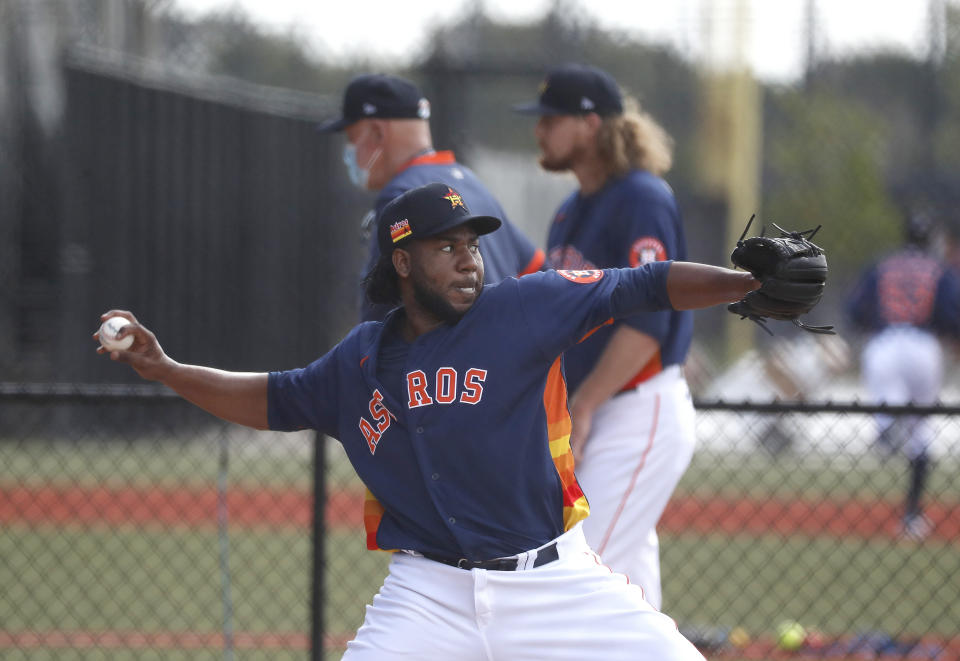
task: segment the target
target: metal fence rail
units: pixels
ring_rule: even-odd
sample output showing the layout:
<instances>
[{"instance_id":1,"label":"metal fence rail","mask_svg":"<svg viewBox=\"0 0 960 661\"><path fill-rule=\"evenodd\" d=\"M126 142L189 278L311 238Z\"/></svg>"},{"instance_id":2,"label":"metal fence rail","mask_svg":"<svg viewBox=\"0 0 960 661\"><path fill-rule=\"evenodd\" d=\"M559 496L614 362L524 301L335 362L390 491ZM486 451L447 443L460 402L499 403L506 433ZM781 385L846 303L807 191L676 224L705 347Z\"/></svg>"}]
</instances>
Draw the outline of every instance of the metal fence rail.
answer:
<instances>
[{"instance_id":1,"label":"metal fence rail","mask_svg":"<svg viewBox=\"0 0 960 661\"><path fill-rule=\"evenodd\" d=\"M336 659L361 622L363 612L386 573L387 554L364 551L362 488L336 441L317 441L310 433L280 434L247 430L209 417L164 389L148 385L0 384L0 645L0 658ZM803 658L957 659L960 652L960 487L955 480L960 454L960 407L882 407L835 403L765 403L702 401L698 403L698 450L659 525L665 610L711 658L782 658L774 633L784 620L802 624L807 634L796 654ZM898 448L876 445L875 415L926 421L934 430L930 467L919 501L925 528L906 529L903 516L911 489L911 462ZM324 507L313 507L315 489L324 496Z\"/></svg>"}]
</instances>

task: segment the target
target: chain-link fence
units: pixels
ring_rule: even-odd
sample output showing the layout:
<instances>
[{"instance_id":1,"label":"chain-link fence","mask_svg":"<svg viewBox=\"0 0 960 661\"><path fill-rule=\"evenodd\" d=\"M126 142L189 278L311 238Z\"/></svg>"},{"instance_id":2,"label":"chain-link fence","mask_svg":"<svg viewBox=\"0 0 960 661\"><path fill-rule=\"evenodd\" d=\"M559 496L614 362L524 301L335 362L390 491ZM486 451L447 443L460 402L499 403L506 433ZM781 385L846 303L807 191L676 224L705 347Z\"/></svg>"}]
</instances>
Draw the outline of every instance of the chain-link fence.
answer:
<instances>
[{"instance_id":1,"label":"chain-link fence","mask_svg":"<svg viewBox=\"0 0 960 661\"><path fill-rule=\"evenodd\" d=\"M313 434L261 434L218 421L162 389L134 386L6 387L0 395L0 580L0 659L199 659L203 658L304 659L311 647L311 594L321 583L314 584L315 547L313 537L315 443Z\"/></svg>"},{"instance_id":2,"label":"chain-link fence","mask_svg":"<svg viewBox=\"0 0 960 661\"><path fill-rule=\"evenodd\" d=\"M5 659L338 659L385 576L388 553L366 551L362 520L363 490L338 444L326 439L318 457L313 434L256 432L220 422L161 390L138 386L5 386L0 396L0 656ZM960 408L885 408L830 404L735 404L707 401L698 403L698 451L659 524L665 610L710 658L777 658L776 629L785 619L801 624L808 635L794 656L823 658L956 659L960 653L960 489L955 478L960 454ZM918 487L914 461L895 444L877 443L876 415L929 424L933 432L927 471ZM314 469L320 467L316 484L326 501L318 524L314 525Z\"/></svg>"},{"instance_id":3,"label":"chain-link fence","mask_svg":"<svg viewBox=\"0 0 960 661\"><path fill-rule=\"evenodd\" d=\"M716 656L775 657L776 631L783 621L797 621L811 633L796 654L830 658L957 658L960 572L960 495L955 478L960 437L958 408L891 408L825 404L698 403L698 450L659 524L664 583L664 609ZM924 455L913 455L898 441L886 445L878 435L878 417L892 412L903 425L929 424L934 439Z\"/></svg>"}]
</instances>

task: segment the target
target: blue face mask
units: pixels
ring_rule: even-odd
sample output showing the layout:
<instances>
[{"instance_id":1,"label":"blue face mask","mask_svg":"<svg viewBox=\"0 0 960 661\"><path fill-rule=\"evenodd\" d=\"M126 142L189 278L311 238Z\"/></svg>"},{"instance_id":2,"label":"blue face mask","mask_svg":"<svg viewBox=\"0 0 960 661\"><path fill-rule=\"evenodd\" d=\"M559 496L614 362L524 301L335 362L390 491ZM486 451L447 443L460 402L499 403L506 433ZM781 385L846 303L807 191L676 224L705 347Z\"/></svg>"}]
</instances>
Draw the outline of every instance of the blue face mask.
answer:
<instances>
[{"instance_id":1,"label":"blue face mask","mask_svg":"<svg viewBox=\"0 0 960 661\"><path fill-rule=\"evenodd\" d=\"M344 148L343 157L343 161L347 168L348 174L351 181L357 188L365 189L369 178L369 170L361 168L358 164L356 158L356 148L354 144L347 143Z\"/></svg>"},{"instance_id":2,"label":"blue face mask","mask_svg":"<svg viewBox=\"0 0 960 661\"><path fill-rule=\"evenodd\" d=\"M365 167L361 167L358 163L356 157L356 146L348 142L344 148L343 157L343 161L346 165L349 177L352 183L361 189L366 190L369 178L370 168L383 152L379 147L371 156Z\"/></svg>"}]
</instances>

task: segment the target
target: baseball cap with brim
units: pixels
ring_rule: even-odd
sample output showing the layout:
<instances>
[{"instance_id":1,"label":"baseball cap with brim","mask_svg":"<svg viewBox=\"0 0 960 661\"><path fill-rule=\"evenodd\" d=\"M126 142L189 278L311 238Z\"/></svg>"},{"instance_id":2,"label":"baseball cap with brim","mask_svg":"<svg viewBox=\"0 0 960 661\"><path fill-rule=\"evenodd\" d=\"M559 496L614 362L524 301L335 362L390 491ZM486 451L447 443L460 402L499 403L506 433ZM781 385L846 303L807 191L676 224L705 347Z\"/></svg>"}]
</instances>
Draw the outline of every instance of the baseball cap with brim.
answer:
<instances>
[{"instance_id":1,"label":"baseball cap with brim","mask_svg":"<svg viewBox=\"0 0 960 661\"><path fill-rule=\"evenodd\" d=\"M405 192L386 205L379 216L377 227L378 246L382 255L390 254L394 248L399 247L411 240L433 236L468 222L479 235L487 234L501 227L501 220L492 216L471 214L459 192L444 183L432 183Z\"/></svg>"},{"instance_id":2,"label":"baseball cap with brim","mask_svg":"<svg viewBox=\"0 0 960 661\"><path fill-rule=\"evenodd\" d=\"M609 74L598 68L587 65L573 64L565 64L550 70L541 84L538 101L513 106L513 110L521 114L542 115L582 115L595 112L602 117L623 114L622 96L616 81Z\"/></svg>"},{"instance_id":3,"label":"baseball cap with brim","mask_svg":"<svg viewBox=\"0 0 960 661\"><path fill-rule=\"evenodd\" d=\"M369 118L394 119L430 119L430 104L415 84L408 80L387 74L363 74L352 79L344 92L341 117L329 120L319 125L318 130L322 132L337 132L362 119Z\"/></svg>"}]
</instances>

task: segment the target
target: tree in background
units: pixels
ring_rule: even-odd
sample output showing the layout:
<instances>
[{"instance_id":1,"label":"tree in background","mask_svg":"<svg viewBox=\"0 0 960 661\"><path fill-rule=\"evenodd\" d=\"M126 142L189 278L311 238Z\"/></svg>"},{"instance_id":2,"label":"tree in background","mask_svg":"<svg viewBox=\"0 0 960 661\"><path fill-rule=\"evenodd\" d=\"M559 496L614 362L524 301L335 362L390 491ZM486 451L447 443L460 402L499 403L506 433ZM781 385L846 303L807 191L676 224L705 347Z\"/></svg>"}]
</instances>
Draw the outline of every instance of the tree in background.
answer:
<instances>
[{"instance_id":1,"label":"tree in background","mask_svg":"<svg viewBox=\"0 0 960 661\"><path fill-rule=\"evenodd\" d=\"M936 130L934 143L935 147L935 160L939 169L954 172L960 172L960 124L957 120L960 115L960 6L946 5L946 30L947 36L940 76L940 86L944 110L941 121Z\"/></svg>"},{"instance_id":2,"label":"tree in background","mask_svg":"<svg viewBox=\"0 0 960 661\"><path fill-rule=\"evenodd\" d=\"M790 229L808 229L823 223L826 229L814 240L826 249L831 268L831 286L827 288L822 315L836 315L839 301L857 271L878 254L898 244L900 235L900 217L884 177L886 160L897 156L889 152L889 128L875 111L857 102L824 93L807 94L789 89L778 93L771 98L770 128L766 136L763 218Z\"/></svg>"},{"instance_id":3,"label":"tree in background","mask_svg":"<svg viewBox=\"0 0 960 661\"><path fill-rule=\"evenodd\" d=\"M932 134L933 160L936 170L948 176L941 188L946 191L942 217L951 240L947 248L947 259L956 267L960 268L960 123L958 119L960 115L960 6L948 4L946 8L946 40L942 63L939 69L939 88L942 111Z\"/></svg>"}]
</instances>

